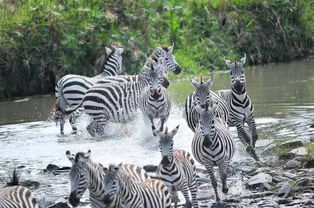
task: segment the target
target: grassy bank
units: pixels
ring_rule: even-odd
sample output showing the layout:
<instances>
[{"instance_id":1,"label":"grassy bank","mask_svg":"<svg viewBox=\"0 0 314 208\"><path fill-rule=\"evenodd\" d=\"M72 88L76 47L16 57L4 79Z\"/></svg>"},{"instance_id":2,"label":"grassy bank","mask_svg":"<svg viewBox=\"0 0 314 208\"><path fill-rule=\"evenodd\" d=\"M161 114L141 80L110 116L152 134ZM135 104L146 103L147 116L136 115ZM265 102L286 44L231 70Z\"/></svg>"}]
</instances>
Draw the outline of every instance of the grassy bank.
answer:
<instances>
[{"instance_id":1,"label":"grassy bank","mask_svg":"<svg viewBox=\"0 0 314 208\"><path fill-rule=\"evenodd\" d=\"M104 52L104 46L117 41L126 47L124 66L126 72L132 74L138 72L146 57L157 45L175 43L175 54L185 73L195 74L209 70L221 70L225 69L223 60L224 56L233 59L247 53L249 64L258 64L291 60L308 55L313 48L314 19L313 4L310 0L186 0L153 1L149 0L96 0L92 1L84 0L23 0L19 1L9 0L2 0L0 6L0 98L51 92L57 80L65 74L70 73L92 76L99 72Z\"/></svg>"}]
</instances>

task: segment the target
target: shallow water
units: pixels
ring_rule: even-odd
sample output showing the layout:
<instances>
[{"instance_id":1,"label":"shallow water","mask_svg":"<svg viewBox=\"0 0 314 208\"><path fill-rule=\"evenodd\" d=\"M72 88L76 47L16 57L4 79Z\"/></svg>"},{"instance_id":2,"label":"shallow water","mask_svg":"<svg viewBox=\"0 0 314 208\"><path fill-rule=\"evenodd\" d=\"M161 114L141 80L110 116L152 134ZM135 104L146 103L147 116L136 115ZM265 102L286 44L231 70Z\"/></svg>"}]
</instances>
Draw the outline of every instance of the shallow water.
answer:
<instances>
[{"instance_id":1,"label":"shallow water","mask_svg":"<svg viewBox=\"0 0 314 208\"><path fill-rule=\"evenodd\" d=\"M6 178L13 167L26 166L20 170L22 180L29 179L39 181L42 185L35 192L36 197L51 200L61 199L68 195L69 187L66 173L59 175L45 174L41 171L50 163L62 166L70 166L70 162L65 157L66 150L70 150L74 153L78 151L86 151L91 148L93 160L101 162L105 165L112 163L134 163L139 165L156 164L160 161L160 154L158 149L157 138L153 138L146 120L139 114L135 120L126 125L111 124L108 130L109 137L103 138L91 138L84 129L89 120L85 115L80 119L79 126L80 131L78 135L70 135L70 124L66 125L66 136L60 136L58 127L48 120L54 101L53 96L37 96L13 101L0 102L0 168L0 180ZM286 64L280 64L254 67L246 70L247 89L255 105L255 113L259 136L260 140L257 145L263 145L270 140L282 138L298 138L307 139L314 135L314 129L309 126L314 123L314 58ZM179 130L175 140L175 148L184 149L190 151L191 140L193 135L182 116L185 98L194 89L186 80L178 80L171 84L170 90L173 106L167 125L171 129L180 124ZM213 89L217 90L230 88L229 73L216 73ZM240 143L233 161L250 160L242 151ZM233 127L231 132L235 135Z\"/></svg>"}]
</instances>

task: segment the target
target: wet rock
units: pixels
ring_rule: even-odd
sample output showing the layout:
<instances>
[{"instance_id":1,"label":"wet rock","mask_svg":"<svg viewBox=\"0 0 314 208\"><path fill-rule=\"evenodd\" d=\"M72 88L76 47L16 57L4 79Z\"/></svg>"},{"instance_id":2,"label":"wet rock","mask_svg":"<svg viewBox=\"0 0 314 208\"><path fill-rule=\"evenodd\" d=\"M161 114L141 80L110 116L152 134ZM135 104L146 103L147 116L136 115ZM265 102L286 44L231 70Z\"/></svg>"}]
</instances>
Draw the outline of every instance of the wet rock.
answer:
<instances>
[{"instance_id":1,"label":"wet rock","mask_svg":"<svg viewBox=\"0 0 314 208\"><path fill-rule=\"evenodd\" d=\"M277 196L285 198L288 197L291 192L292 187L291 186L287 181L286 183L284 183L278 191Z\"/></svg>"},{"instance_id":2,"label":"wet rock","mask_svg":"<svg viewBox=\"0 0 314 208\"><path fill-rule=\"evenodd\" d=\"M53 164L49 164L46 168L45 170L49 172L51 172L55 170L61 168L58 166Z\"/></svg>"},{"instance_id":3,"label":"wet rock","mask_svg":"<svg viewBox=\"0 0 314 208\"><path fill-rule=\"evenodd\" d=\"M308 155L308 152L306 148L304 147L301 147L294 149L289 152L298 156L304 156Z\"/></svg>"},{"instance_id":4,"label":"wet rock","mask_svg":"<svg viewBox=\"0 0 314 208\"><path fill-rule=\"evenodd\" d=\"M49 208L70 208L70 206L65 202L59 202L50 206L47 207Z\"/></svg>"},{"instance_id":5,"label":"wet rock","mask_svg":"<svg viewBox=\"0 0 314 208\"><path fill-rule=\"evenodd\" d=\"M243 199L253 199L260 198L273 195L273 192L269 191L267 191L265 192L252 193L250 194L244 195L239 198Z\"/></svg>"},{"instance_id":6,"label":"wet rock","mask_svg":"<svg viewBox=\"0 0 314 208\"><path fill-rule=\"evenodd\" d=\"M302 140L298 139L291 139L293 140L289 140L281 144L281 147L286 148L295 148L302 147L304 145Z\"/></svg>"},{"instance_id":7,"label":"wet rock","mask_svg":"<svg viewBox=\"0 0 314 208\"><path fill-rule=\"evenodd\" d=\"M255 172L256 172L256 168L253 168L249 166L242 166L241 168L241 166L237 168L237 170L242 172L243 173L247 174L251 174Z\"/></svg>"},{"instance_id":8,"label":"wet rock","mask_svg":"<svg viewBox=\"0 0 314 208\"><path fill-rule=\"evenodd\" d=\"M297 186L305 186L309 184L310 183L310 179L308 178L302 178L296 181L296 183Z\"/></svg>"},{"instance_id":9,"label":"wet rock","mask_svg":"<svg viewBox=\"0 0 314 208\"><path fill-rule=\"evenodd\" d=\"M271 183L272 181L272 176L268 174L264 173L258 173L258 174L254 176L249 179L248 184L250 188L255 188L259 186L261 185L259 184L266 183Z\"/></svg>"},{"instance_id":10,"label":"wet rock","mask_svg":"<svg viewBox=\"0 0 314 208\"><path fill-rule=\"evenodd\" d=\"M279 198L275 199L275 202L279 204L288 204L292 202L292 199L284 198Z\"/></svg>"},{"instance_id":11,"label":"wet rock","mask_svg":"<svg viewBox=\"0 0 314 208\"><path fill-rule=\"evenodd\" d=\"M304 199L303 201L302 199L302 204L307 205L314 205L313 199Z\"/></svg>"},{"instance_id":12,"label":"wet rock","mask_svg":"<svg viewBox=\"0 0 314 208\"><path fill-rule=\"evenodd\" d=\"M295 180L297 176L298 175L288 172L283 172L282 175L283 176L290 179Z\"/></svg>"},{"instance_id":13,"label":"wet rock","mask_svg":"<svg viewBox=\"0 0 314 208\"><path fill-rule=\"evenodd\" d=\"M288 169L292 169L301 168L301 162L300 162L296 160L290 160L285 164L285 168Z\"/></svg>"},{"instance_id":14,"label":"wet rock","mask_svg":"<svg viewBox=\"0 0 314 208\"><path fill-rule=\"evenodd\" d=\"M314 124L312 124L311 123L310 128L314 128Z\"/></svg>"},{"instance_id":15,"label":"wet rock","mask_svg":"<svg viewBox=\"0 0 314 208\"><path fill-rule=\"evenodd\" d=\"M17 169L21 169L27 167L23 165L20 166L17 166Z\"/></svg>"},{"instance_id":16,"label":"wet rock","mask_svg":"<svg viewBox=\"0 0 314 208\"><path fill-rule=\"evenodd\" d=\"M274 144L271 144L265 147L262 152L262 155L268 155L269 153L273 153L278 148L276 144L272 143Z\"/></svg>"},{"instance_id":17,"label":"wet rock","mask_svg":"<svg viewBox=\"0 0 314 208\"><path fill-rule=\"evenodd\" d=\"M143 169L147 172L156 172L157 171L157 167L159 166L151 165L146 165L142 167L144 168Z\"/></svg>"},{"instance_id":18,"label":"wet rock","mask_svg":"<svg viewBox=\"0 0 314 208\"><path fill-rule=\"evenodd\" d=\"M261 183L260 186L260 190L263 191L268 191L273 189L273 185L269 183Z\"/></svg>"}]
</instances>

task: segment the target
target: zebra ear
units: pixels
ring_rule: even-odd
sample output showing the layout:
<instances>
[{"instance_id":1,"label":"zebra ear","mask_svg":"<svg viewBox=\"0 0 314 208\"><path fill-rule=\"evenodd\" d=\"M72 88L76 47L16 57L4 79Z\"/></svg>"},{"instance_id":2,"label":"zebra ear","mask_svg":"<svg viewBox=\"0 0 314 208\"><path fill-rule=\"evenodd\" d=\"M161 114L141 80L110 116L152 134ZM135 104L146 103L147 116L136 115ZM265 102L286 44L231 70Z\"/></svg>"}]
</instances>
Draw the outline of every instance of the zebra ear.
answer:
<instances>
[{"instance_id":1,"label":"zebra ear","mask_svg":"<svg viewBox=\"0 0 314 208\"><path fill-rule=\"evenodd\" d=\"M109 171L107 167L103 167L103 171L106 175Z\"/></svg>"},{"instance_id":2,"label":"zebra ear","mask_svg":"<svg viewBox=\"0 0 314 208\"><path fill-rule=\"evenodd\" d=\"M158 46L157 48L157 52L163 54L164 50L163 51L162 47Z\"/></svg>"},{"instance_id":3,"label":"zebra ear","mask_svg":"<svg viewBox=\"0 0 314 208\"><path fill-rule=\"evenodd\" d=\"M231 66L232 62L233 61L227 60L225 58L225 63L229 68Z\"/></svg>"},{"instance_id":4,"label":"zebra ear","mask_svg":"<svg viewBox=\"0 0 314 208\"><path fill-rule=\"evenodd\" d=\"M85 152L84 159L86 160L90 158L91 150L88 150L86 154Z\"/></svg>"},{"instance_id":5,"label":"zebra ear","mask_svg":"<svg viewBox=\"0 0 314 208\"><path fill-rule=\"evenodd\" d=\"M173 50L174 46L174 42L171 47L170 45L168 48L168 52L171 54Z\"/></svg>"},{"instance_id":6,"label":"zebra ear","mask_svg":"<svg viewBox=\"0 0 314 208\"><path fill-rule=\"evenodd\" d=\"M191 79L189 79L189 80L191 84L192 85L197 88L199 88L200 84L197 82Z\"/></svg>"},{"instance_id":7,"label":"zebra ear","mask_svg":"<svg viewBox=\"0 0 314 208\"><path fill-rule=\"evenodd\" d=\"M205 83L207 87L210 87L214 82L214 75L215 74L211 73L211 76L209 80L207 81L205 82L207 83Z\"/></svg>"},{"instance_id":8,"label":"zebra ear","mask_svg":"<svg viewBox=\"0 0 314 208\"><path fill-rule=\"evenodd\" d=\"M244 57L240 59L240 63L242 67L245 63L246 61L246 54L244 54Z\"/></svg>"},{"instance_id":9,"label":"zebra ear","mask_svg":"<svg viewBox=\"0 0 314 208\"><path fill-rule=\"evenodd\" d=\"M177 126L177 127L170 132L171 137L174 137L178 131L180 125Z\"/></svg>"},{"instance_id":10,"label":"zebra ear","mask_svg":"<svg viewBox=\"0 0 314 208\"><path fill-rule=\"evenodd\" d=\"M74 155L72 154L71 153L68 149L66 152L66 155L70 162L73 164L75 163Z\"/></svg>"},{"instance_id":11,"label":"zebra ear","mask_svg":"<svg viewBox=\"0 0 314 208\"><path fill-rule=\"evenodd\" d=\"M106 47L105 48L107 56L108 54L109 56L112 52L112 50L110 48Z\"/></svg>"},{"instance_id":12,"label":"zebra ear","mask_svg":"<svg viewBox=\"0 0 314 208\"><path fill-rule=\"evenodd\" d=\"M116 50L120 55L123 54L124 50L124 48L122 47L120 47Z\"/></svg>"}]
</instances>

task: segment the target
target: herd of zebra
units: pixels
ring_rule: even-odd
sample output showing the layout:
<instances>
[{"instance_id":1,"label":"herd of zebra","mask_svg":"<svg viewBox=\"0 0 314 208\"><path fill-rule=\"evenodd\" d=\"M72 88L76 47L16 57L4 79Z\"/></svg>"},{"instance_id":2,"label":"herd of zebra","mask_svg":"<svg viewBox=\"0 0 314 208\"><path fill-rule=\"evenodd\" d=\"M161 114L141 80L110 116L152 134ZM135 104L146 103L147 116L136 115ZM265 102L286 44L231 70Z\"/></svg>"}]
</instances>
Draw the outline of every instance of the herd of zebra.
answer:
<instances>
[{"instance_id":1,"label":"herd of zebra","mask_svg":"<svg viewBox=\"0 0 314 208\"><path fill-rule=\"evenodd\" d=\"M156 171L156 177L150 177L144 169L133 164L111 165L105 168L102 164L91 161L91 150L74 154L67 150L66 155L72 165L69 175L71 191L68 199L71 206L79 206L82 195L88 188L91 207L102 208L106 207L115 208L125 207L134 208L165 208L177 206L178 200L177 191L182 192L186 202L185 207L198 207L197 195L198 183L195 161L188 151L182 150L174 150L174 137L179 130L179 126L171 130L164 126L170 114L171 104L167 88L169 84L167 77L168 71L178 75L182 70L172 54L173 46L167 47L157 47L149 57L138 75L119 75L122 71L122 55L124 51L123 47L116 47L106 48L107 57L104 63L103 72L95 77L88 77L76 75L67 75L60 79L56 86L56 92L55 121L60 123L60 132L64 135L64 125L67 118L70 122L74 134L77 130L75 123L83 111L91 118L91 122L87 127L87 131L93 136L97 135L104 136L107 122L123 123L128 121L134 117L134 113L139 109L150 119L153 136L158 137L161 156L161 161ZM205 167L208 172L217 202L219 203L218 184L214 174L214 167L218 166L219 173L222 183L222 193L228 193L227 182L228 165L234 154L235 150L234 139L229 130L230 126L236 126L239 139L244 146L247 153L258 162L259 159L255 151L255 144L258 138L253 112L253 104L247 93L244 67L246 55L239 61L224 60L230 72L231 82L231 89L214 92L210 88L214 81L213 74L207 82L201 77L199 82L193 80L189 82L197 89L188 96L185 105L185 116L188 126L194 133L191 150L195 160ZM29 190L20 187L0 189L0 207L39 207ZM160 119L160 127L155 126L154 119ZM249 133L245 128L245 122L249 127Z\"/></svg>"}]
</instances>

